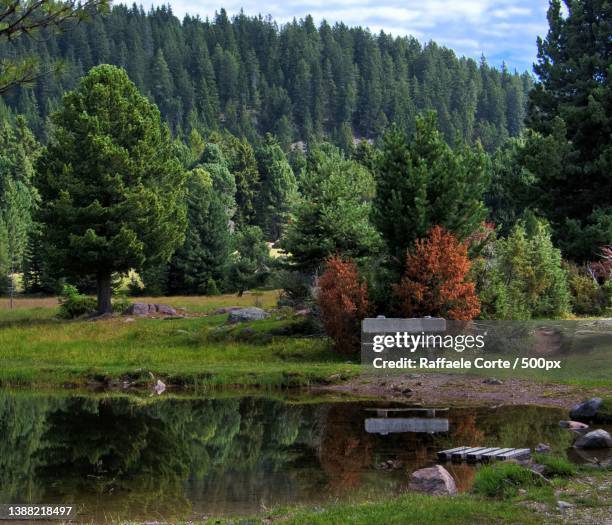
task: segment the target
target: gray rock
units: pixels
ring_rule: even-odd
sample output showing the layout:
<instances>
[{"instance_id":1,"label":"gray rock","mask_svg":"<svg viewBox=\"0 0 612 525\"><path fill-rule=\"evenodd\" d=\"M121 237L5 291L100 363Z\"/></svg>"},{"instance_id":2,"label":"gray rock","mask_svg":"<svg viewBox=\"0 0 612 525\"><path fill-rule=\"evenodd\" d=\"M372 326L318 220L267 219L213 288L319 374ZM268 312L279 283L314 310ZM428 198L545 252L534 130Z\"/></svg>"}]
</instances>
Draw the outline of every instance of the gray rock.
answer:
<instances>
[{"instance_id":1,"label":"gray rock","mask_svg":"<svg viewBox=\"0 0 612 525\"><path fill-rule=\"evenodd\" d=\"M432 495L452 495L457 493L457 487L452 477L446 469L439 465L433 467L421 469L412 473L410 480L409 488L414 491L421 492Z\"/></svg>"},{"instance_id":2,"label":"gray rock","mask_svg":"<svg viewBox=\"0 0 612 525\"><path fill-rule=\"evenodd\" d=\"M157 395L161 395L166 389L166 385L160 380L158 379L154 387L154 391Z\"/></svg>"},{"instance_id":3,"label":"gray rock","mask_svg":"<svg viewBox=\"0 0 612 525\"><path fill-rule=\"evenodd\" d=\"M154 304L156 312L166 315L176 316L177 314L176 310L174 308L167 305L161 304Z\"/></svg>"},{"instance_id":4,"label":"gray rock","mask_svg":"<svg viewBox=\"0 0 612 525\"><path fill-rule=\"evenodd\" d=\"M487 384L496 385L502 385L503 383L503 381L499 379L492 377L494 378L489 378L484 380L483 383Z\"/></svg>"},{"instance_id":5,"label":"gray rock","mask_svg":"<svg viewBox=\"0 0 612 525\"><path fill-rule=\"evenodd\" d=\"M601 398L594 398L587 401L578 404L574 406L570 412L570 416L572 419L583 420L588 420L595 417L597 413L603 402Z\"/></svg>"},{"instance_id":6,"label":"gray rock","mask_svg":"<svg viewBox=\"0 0 612 525\"><path fill-rule=\"evenodd\" d=\"M583 431L589 428L589 425L579 422L575 421L563 420L559 422L559 426L563 428L566 428L570 430L579 431Z\"/></svg>"},{"instance_id":7,"label":"gray rock","mask_svg":"<svg viewBox=\"0 0 612 525\"><path fill-rule=\"evenodd\" d=\"M606 430L599 429L590 432L578 438L574 445L575 448L588 449L607 449L612 448L612 438Z\"/></svg>"},{"instance_id":8,"label":"gray rock","mask_svg":"<svg viewBox=\"0 0 612 525\"><path fill-rule=\"evenodd\" d=\"M240 310L244 307L236 306L231 306L229 307L222 307L217 309L212 312L213 315L217 315L224 314L237 310Z\"/></svg>"},{"instance_id":9,"label":"gray rock","mask_svg":"<svg viewBox=\"0 0 612 525\"><path fill-rule=\"evenodd\" d=\"M141 316L148 315L149 311L149 305L146 303L134 303L126 310L126 314L130 315Z\"/></svg>"},{"instance_id":10,"label":"gray rock","mask_svg":"<svg viewBox=\"0 0 612 525\"><path fill-rule=\"evenodd\" d=\"M229 313L228 320L229 323L235 323L253 321L265 319L271 315L259 307L248 307L234 310Z\"/></svg>"},{"instance_id":11,"label":"gray rock","mask_svg":"<svg viewBox=\"0 0 612 525\"><path fill-rule=\"evenodd\" d=\"M163 315L167 315L176 316L177 314L175 309L167 305L159 304L137 303L132 303L125 313L128 315L142 316L159 313Z\"/></svg>"},{"instance_id":12,"label":"gray rock","mask_svg":"<svg viewBox=\"0 0 612 525\"><path fill-rule=\"evenodd\" d=\"M574 507L574 505L564 501L560 500L557 503L557 507L561 510L563 510Z\"/></svg>"},{"instance_id":13,"label":"gray rock","mask_svg":"<svg viewBox=\"0 0 612 525\"><path fill-rule=\"evenodd\" d=\"M535 448L535 452L538 453L547 453L551 451L551 447L548 444L544 443L539 443Z\"/></svg>"}]
</instances>

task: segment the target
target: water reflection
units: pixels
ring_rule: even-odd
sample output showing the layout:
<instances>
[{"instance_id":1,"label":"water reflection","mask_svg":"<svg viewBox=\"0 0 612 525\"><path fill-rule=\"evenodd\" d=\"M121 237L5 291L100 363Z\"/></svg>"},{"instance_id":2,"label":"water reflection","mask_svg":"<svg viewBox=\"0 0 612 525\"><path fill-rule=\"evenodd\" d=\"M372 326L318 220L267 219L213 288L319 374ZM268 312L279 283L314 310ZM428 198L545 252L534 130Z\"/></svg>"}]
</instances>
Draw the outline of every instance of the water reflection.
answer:
<instances>
[{"instance_id":1,"label":"water reflection","mask_svg":"<svg viewBox=\"0 0 612 525\"><path fill-rule=\"evenodd\" d=\"M562 411L532 407L513 407L494 410L455 409L442 418L378 417L366 408L376 407L376 403L333 403L299 404L261 398L147 399L123 396L58 396L5 392L0 395L0 502L75 502L84 507L80 518L98 522L108 519L177 519L227 513L254 513L263 506L317 502L330 497L347 498L373 497L405 490L409 475L414 469L433 464L436 450L459 445L533 446L543 441L560 450L570 445L571 433L558 427ZM450 465L450 469L460 488L468 489L475 471L466 465ZM379 465L390 460L397 468L381 470Z\"/></svg>"}]
</instances>

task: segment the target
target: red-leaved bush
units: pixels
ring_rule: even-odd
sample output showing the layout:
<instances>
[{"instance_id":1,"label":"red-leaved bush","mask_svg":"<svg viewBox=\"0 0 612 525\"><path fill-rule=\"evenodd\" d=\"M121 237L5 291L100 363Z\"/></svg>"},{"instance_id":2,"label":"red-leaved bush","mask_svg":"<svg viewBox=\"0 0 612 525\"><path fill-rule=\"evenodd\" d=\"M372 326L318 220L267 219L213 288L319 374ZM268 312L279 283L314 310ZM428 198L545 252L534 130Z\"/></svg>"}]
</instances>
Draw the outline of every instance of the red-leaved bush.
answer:
<instances>
[{"instance_id":1,"label":"red-leaved bush","mask_svg":"<svg viewBox=\"0 0 612 525\"><path fill-rule=\"evenodd\" d=\"M327 260L325 269L319 279L317 300L322 316L323 325L327 334L334 342L335 350L342 353L353 353L359 351L360 343L360 322L367 314L369 306L367 295L367 284L360 279L358 270L354 262L337 257L332 257Z\"/></svg>"},{"instance_id":2,"label":"red-leaved bush","mask_svg":"<svg viewBox=\"0 0 612 525\"><path fill-rule=\"evenodd\" d=\"M430 231L426 239L416 240L413 250L407 253L405 272L399 284L394 285L394 293L400 302L401 315L408 317L433 316L459 320L471 320L480 313L480 303L475 291L475 285L467 277L471 264L467 252L467 245L458 241L455 236L439 226L435 226Z\"/></svg>"}]
</instances>

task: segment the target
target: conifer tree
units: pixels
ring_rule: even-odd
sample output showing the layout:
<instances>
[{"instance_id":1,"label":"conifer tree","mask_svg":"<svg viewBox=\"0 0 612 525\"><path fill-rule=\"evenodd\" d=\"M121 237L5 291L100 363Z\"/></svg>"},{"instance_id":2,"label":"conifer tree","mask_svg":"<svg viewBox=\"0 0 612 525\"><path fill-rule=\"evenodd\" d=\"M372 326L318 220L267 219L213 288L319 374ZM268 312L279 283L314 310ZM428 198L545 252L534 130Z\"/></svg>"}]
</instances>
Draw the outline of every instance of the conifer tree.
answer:
<instances>
[{"instance_id":1,"label":"conifer tree","mask_svg":"<svg viewBox=\"0 0 612 525\"><path fill-rule=\"evenodd\" d=\"M256 155L261 181L261 189L256 202L257 223L263 229L266 240L275 241L280 237L283 227L287 220L289 211L295 200L297 193L297 186L294 174L278 142L268 133L262 146L257 150Z\"/></svg>"},{"instance_id":2,"label":"conifer tree","mask_svg":"<svg viewBox=\"0 0 612 525\"><path fill-rule=\"evenodd\" d=\"M402 131L396 128L387 134L377 163L376 176L377 188L372 207L372 220L384 239L397 267L401 268L407 250L416 239L425 237L433 225L440 225L462 240L475 231L486 215L483 199L489 176L487 158L479 146L472 148L462 144L452 149L445 143L440 132L436 128L436 120L433 112L417 119L417 129L410 142Z\"/></svg>"},{"instance_id":3,"label":"conifer tree","mask_svg":"<svg viewBox=\"0 0 612 525\"><path fill-rule=\"evenodd\" d=\"M328 257L335 256L348 257L356 259L374 255L380 246L380 237L370 222L370 208L375 189L373 176L367 169L354 161L346 159L340 151L332 147L319 147L309 152L305 171L300 180L300 195L293 209L292 218L285 234L281 241L281 247L290 254L290 261L295 268L305 273L312 273L319 268Z\"/></svg>"},{"instance_id":4,"label":"conifer tree","mask_svg":"<svg viewBox=\"0 0 612 525\"><path fill-rule=\"evenodd\" d=\"M123 273L159 262L167 261L176 247L182 243L185 226L185 211L182 203L185 174L175 157L168 129L162 123L157 107L141 95L124 70L108 65L93 68L75 90L65 95L62 106L53 118L53 135L38 164L37 184L42 200L40 211L46 254L56 273L78 278L89 275L97 279L98 313L111 312L111 277L114 272Z\"/></svg>"},{"instance_id":5,"label":"conifer tree","mask_svg":"<svg viewBox=\"0 0 612 525\"><path fill-rule=\"evenodd\" d=\"M539 134L532 136L532 147L546 150L551 138L556 142L560 155L553 163L557 168L540 171L528 166L537 178L533 193L533 205L543 212L553 227L554 236L565 254L579 260L593 259L602 245L612 241L612 144L610 140L612 125L612 88L610 84L610 20L612 16L612 6L605 0L581 0L565 3L567 14L563 12L560 0L553 0L548 11L549 30L546 38L538 40L538 62L533 66L539 80L531 94L527 124Z\"/></svg>"}]
</instances>

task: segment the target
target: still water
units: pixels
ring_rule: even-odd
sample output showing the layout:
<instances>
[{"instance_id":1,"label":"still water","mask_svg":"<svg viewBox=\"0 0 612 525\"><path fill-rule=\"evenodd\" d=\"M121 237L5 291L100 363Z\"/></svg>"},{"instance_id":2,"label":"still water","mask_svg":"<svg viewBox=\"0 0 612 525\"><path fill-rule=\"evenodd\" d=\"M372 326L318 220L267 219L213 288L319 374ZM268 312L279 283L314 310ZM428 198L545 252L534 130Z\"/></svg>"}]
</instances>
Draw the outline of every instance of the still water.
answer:
<instances>
[{"instance_id":1,"label":"still water","mask_svg":"<svg viewBox=\"0 0 612 525\"><path fill-rule=\"evenodd\" d=\"M435 464L435 451L462 445L489 445L509 447L533 447L543 441L562 451L571 445L572 433L558 427L558 421L566 417L565 411L534 407L506 407L494 409L454 409L436 414L433 420L407 413L393 414L393 421L385 421L385 414L371 409L390 406L374 402L302 402L259 397L208 397L202 398L167 396L157 398L115 395L60 394L56 395L0 391L0 503L75 503L80 507L79 521L100 522L123 519L186 519L225 514L254 514L272 506L370 498L406 491L410 473L415 469ZM476 473L473 466L451 464L447 466L461 490L468 490Z\"/></svg>"}]
</instances>

